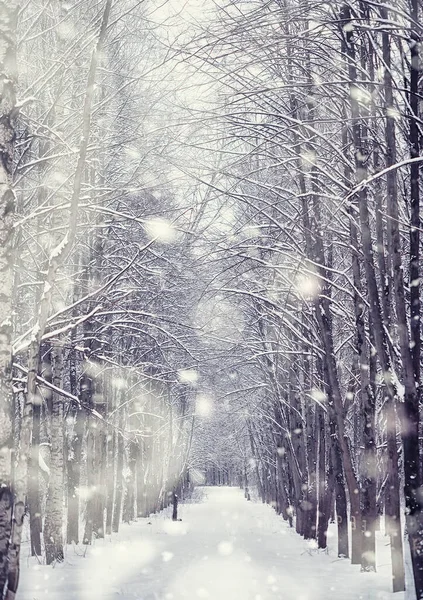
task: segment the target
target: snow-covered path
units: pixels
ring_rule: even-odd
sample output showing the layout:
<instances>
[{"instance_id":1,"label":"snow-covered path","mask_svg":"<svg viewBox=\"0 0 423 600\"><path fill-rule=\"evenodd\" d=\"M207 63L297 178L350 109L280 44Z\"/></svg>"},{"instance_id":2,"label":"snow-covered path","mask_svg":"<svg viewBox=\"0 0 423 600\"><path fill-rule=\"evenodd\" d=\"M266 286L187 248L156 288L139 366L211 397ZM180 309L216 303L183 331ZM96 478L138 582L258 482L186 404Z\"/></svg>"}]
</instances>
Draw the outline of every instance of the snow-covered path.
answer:
<instances>
[{"instance_id":1,"label":"snow-covered path","mask_svg":"<svg viewBox=\"0 0 423 600\"><path fill-rule=\"evenodd\" d=\"M358 566L351 566L348 560L338 560L335 554L318 552L294 533L269 506L246 501L240 489L220 487L199 489L200 502L180 506L181 522L172 522L167 513L140 520L129 526L122 526L121 532L110 539L98 541L83 555L84 549L68 547L65 563L54 568L36 565L29 559L23 566L19 600L43 600L47 597L56 600L194 600L204 598L219 600L391 600L389 573L390 567L384 539L380 538L380 546L384 549L378 558L378 574L361 574ZM403 594L395 594L395 600L402 600Z\"/></svg>"}]
</instances>

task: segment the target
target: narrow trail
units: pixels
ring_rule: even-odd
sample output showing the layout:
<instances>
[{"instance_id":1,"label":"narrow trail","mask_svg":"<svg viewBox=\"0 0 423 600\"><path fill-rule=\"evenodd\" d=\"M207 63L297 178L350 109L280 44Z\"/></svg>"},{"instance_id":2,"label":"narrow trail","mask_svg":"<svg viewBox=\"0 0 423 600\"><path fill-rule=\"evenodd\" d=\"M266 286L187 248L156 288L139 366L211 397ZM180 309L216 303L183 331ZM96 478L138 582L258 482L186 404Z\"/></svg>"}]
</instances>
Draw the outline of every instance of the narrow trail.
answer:
<instances>
[{"instance_id":1,"label":"narrow trail","mask_svg":"<svg viewBox=\"0 0 423 600\"><path fill-rule=\"evenodd\" d=\"M394 598L390 591L389 562L383 537L379 540L382 551L378 557L378 573L364 574L347 560L338 560L333 552L321 553L303 540L267 505L245 501L241 490L234 488L208 488L197 490L198 502L180 505L181 522L171 522L168 511L123 527L121 532L110 539L98 541L82 556L83 548L68 547L65 563L54 568L34 564L33 559L24 560L19 600L39 600L47 598L88 600L193 600L200 599L229 600L381 600ZM394 600L402 600L404 594L397 594Z\"/></svg>"}]
</instances>

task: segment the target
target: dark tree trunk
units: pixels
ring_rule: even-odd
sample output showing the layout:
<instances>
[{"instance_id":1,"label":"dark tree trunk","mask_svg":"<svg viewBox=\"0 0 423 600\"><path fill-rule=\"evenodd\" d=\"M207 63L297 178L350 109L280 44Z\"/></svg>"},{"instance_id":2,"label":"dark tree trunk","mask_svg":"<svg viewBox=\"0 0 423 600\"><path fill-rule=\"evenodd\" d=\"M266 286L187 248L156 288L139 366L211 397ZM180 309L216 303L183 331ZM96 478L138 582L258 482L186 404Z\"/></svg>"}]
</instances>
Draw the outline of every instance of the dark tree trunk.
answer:
<instances>
[{"instance_id":1,"label":"dark tree trunk","mask_svg":"<svg viewBox=\"0 0 423 600\"><path fill-rule=\"evenodd\" d=\"M172 520L177 522L178 518L178 495L176 489L174 489L172 495Z\"/></svg>"},{"instance_id":2,"label":"dark tree trunk","mask_svg":"<svg viewBox=\"0 0 423 600\"><path fill-rule=\"evenodd\" d=\"M326 482L326 445L325 414L323 410L320 406L317 410L318 414L318 516L317 535L318 547L324 550L327 546L327 532L329 523L331 503L332 499L334 482L333 467Z\"/></svg>"},{"instance_id":3,"label":"dark tree trunk","mask_svg":"<svg viewBox=\"0 0 423 600\"><path fill-rule=\"evenodd\" d=\"M331 439L331 456L335 480L335 505L338 535L338 557L349 558L348 530L348 524L347 501L341 456L338 441L335 432L335 427L333 422L330 423ZM354 521L352 521L352 535L357 535L356 529L354 529ZM361 540L361 533L359 529L358 535L359 540Z\"/></svg>"},{"instance_id":4,"label":"dark tree trunk","mask_svg":"<svg viewBox=\"0 0 423 600\"><path fill-rule=\"evenodd\" d=\"M376 516L376 455L375 432L375 400L370 379L370 357L369 346L366 334L364 311L364 304L362 298L357 229L353 215L350 210L350 238L353 251L352 256L354 291L354 301L356 332L356 343L359 365L360 394L361 400L362 428L362 436L363 452L361 458L361 490L362 516L361 567L363 571L376 571L376 563L375 524Z\"/></svg>"},{"instance_id":5,"label":"dark tree trunk","mask_svg":"<svg viewBox=\"0 0 423 600\"><path fill-rule=\"evenodd\" d=\"M39 472L39 454L40 432L40 424L41 404L34 404L33 411L33 424L32 447L28 477L28 507L30 515L30 529L31 551L31 556L41 556L41 541L42 523Z\"/></svg>"},{"instance_id":6,"label":"dark tree trunk","mask_svg":"<svg viewBox=\"0 0 423 600\"><path fill-rule=\"evenodd\" d=\"M82 451L82 445L84 433L86 416L85 410L75 406L73 410L75 419L74 426L74 433L73 437L70 441L70 447L68 451L67 470L67 497L68 501L67 524L67 544L79 544L79 525L80 505L78 491L80 485L81 473Z\"/></svg>"},{"instance_id":7,"label":"dark tree trunk","mask_svg":"<svg viewBox=\"0 0 423 600\"><path fill-rule=\"evenodd\" d=\"M410 288L410 297L415 299L411 304L411 315L415 314L410 323L411 339L409 333L403 276L401 239L398 222L399 218L396 171L391 169L387 174L387 203L389 219L388 238L393 267L394 292L405 393L403 402L397 403L402 421L401 429L404 459L404 487L406 510L406 519L417 597L423 599L423 503L421 495L421 476L419 434L420 423L419 412L420 368L420 351L417 358L413 353L416 342L420 349L420 314L418 247L420 219L419 214L419 169L413 174L414 165L411 165L411 195L410 274L412 281ZM383 56L386 67L384 73L384 83L386 118L385 134L387 166L390 167L396 164L396 146L395 121L389 111L393 103L393 88L391 72L391 54L389 37L386 32L383 36ZM418 36L411 35L411 57L410 104L413 114L410 123L410 150L412 155L419 155L417 124L412 122L417 118L418 102L416 95L418 90L419 64L419 49ZM411 4L412 12L412 28L414 33L414 19L418 20L418 1L413 0ZM387 16L386 10L382 8L381 15Z\"/></svg>"},{"instance_id":8,"label":"dark tree trunk","mask_svg":"<svg viewBox=\"0 0 423 600\"><path fill-rule=\"evenodd\" d=\"M390 537L391 549L392 577L393 591L397 592L405 590L405 576L401 520L401 508L399 491L400 487L398 467L397 432L395 409L393 404L388 397L385 401L387 449L387 463L386 468L387 474L386 491L385 489L386 532Z\"/></svg>"}]
</instances>

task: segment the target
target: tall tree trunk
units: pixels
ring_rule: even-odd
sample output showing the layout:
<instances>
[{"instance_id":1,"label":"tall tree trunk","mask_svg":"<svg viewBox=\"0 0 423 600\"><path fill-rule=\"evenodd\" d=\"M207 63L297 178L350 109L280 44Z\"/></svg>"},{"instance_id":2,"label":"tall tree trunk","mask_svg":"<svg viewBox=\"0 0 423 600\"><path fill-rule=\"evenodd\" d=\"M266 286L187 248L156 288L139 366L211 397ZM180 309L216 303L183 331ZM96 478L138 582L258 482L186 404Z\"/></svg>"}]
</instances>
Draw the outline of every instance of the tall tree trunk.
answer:
<instances>
[{"instance_id":1,"label":"tall tree trunk","mask_svg":"<svg viewBox=\"0 0 423 600\"><path fill-rule=\"evenodd\" d=\"M95 460L95 428L96 424L93 416L91 412L92 406L92 389L93 383L85 368L81 381L81 401L84 407L87 412L86 417L86 425L87 429L86 436L86 485L88 493L87 496L84 533L83 538L83 544L88 545L92 544L93 530L93 503L92 494L95 483L95 471L96 467Z\"/></svg>"},{"instance_id":2,"label":"tall tree trunk","mask_svg":"<svg viewBox=\"0 0 423 600\"><path fill-rule=\"evenodd\" d=\"M331 452L335 475L335 505L338 534L338 550L337 548L338 557L349 558L348 529L348 522L347 501L341 454L339 447L338 440L333 435ZM357 549L362 534L358 528L353 514L352 513L351 520L352 538L356 537L356 544L351 547ZM353 513L352 507L350 512ZM355 564L359 563L358 559Z\"/></svg>"},{"instance_id":3,"label":"tall tree trunk","mask_svg":"<svg viewBox=\"0 0 423 600\"><path fill-rule=\"evenodd\" d=\"M349 230L352 253L352 266L354 290L354 307L356 331L356 347L358 356L360 389L360 403L362 418L362 440L363 450L360 467L361 479L362 528L361 553L361 570L366 571L376 571L376 548L375 533L376 511L376 468L375 413L376 407L374 394L370 378L370 350L366 332L365 317L365 305L361 283L360 254L356 221L354 215L353 202L348 209L349 219ZM348 144L348 137L346 116L344 113L343 118L342 143L345 148ZM352 173L350 167L345 167L345 176L347 180L351 179ZM352 535L358 535L357 529Z\"/></svg>"},{"instance_id":4,"label":"tall tree trunk","mask_svg":"<svg viewBox=\"0 0 423 600\"><path fill-rule=\"evenodd\" d=\"M80 511L79 490L81 477L82 445L84 435L86 416L85 410L77 406L73 407L74 421L74 425L73 436L69 443L70 447L68 450L67 467L67 544L79 544L79 521Z\"/></svg>"},{"instance_id":5,"label":"tall tree trunk","mask_svg":"<svg viewBox=\"0 0 423 600\"><path fill-rule=\"evenodd\" d=\"M334 481L333 472L333 468L330 479L326 480L326 439L325 416L324 410L320 406L317 410L318 416L318 504L318 516L317 535L318 547L324 550L327 546L327 533L330 515L330 504L328 500L328 496L332 497Z\"/></svg>"},{"instance_id":6,"label":"tall tree trunk","mask_svg":"<svg viewBox=\"0 0 423 600\"><path fill-rule=\"evenodd\" d=\"M73 426L71 432L71 437L67 439L66 457L67 475L66 489L67 497L67 527L66 536L67 544L79 544L79 518L80 510L79 491L81 475L82 449L85 427L85 410L81 408L79 404L75 402L71 405L70 412L73 418ZM70 391L72 395L79 396L77 363L76 352L75 348L77 335L77 328L73 328L71 332L71 351L69 354L69 375ZM80 296L81 287L75 283L74 288L74 303L78 300ZM80 256L78 255L74 261L78 267L80 263Z\"/></svg>"},{"instance_id":7,"label":"tall tree trunk","mask_svg":"<svg viewBox=\"0 0 423 600\"><path fill-rule=\"evenodd\" d=\"M385 400L386 428L387 450L387 464L386 468L387 476L385 501L386 523L386 531L390 537L393 593L405 590L405 575L401 520L401 509L399 491L400 482L399 481L396 419L395 408L393 403L388 396Z\"/></svg>"},{"instance_id":8,"label":"tall tree trunk","mask_svg":"<svg viewBox=\"0 0 423 600\"><path fill-rule=\"evenodd\" d=\"M121 517L123 482L124 451L124 440L121 431L117 431L117 449L116 482L116 486L114 504L113 510L112 529L113 532L118 532ZM123 409L120 409L119 424L119 429L123 430Z\"/></svg>"},{"instance_id":9,"label":"tall tree trunk","mask_svg":"<svg viewBox=\"0 0 423 600\"><path fill-rule=\"evenodd\" d=\"M291 434L292 446L292 458L295 458L297 468L298 476L296 501L295 505L297 517L296 520L296 530L298 534L308 536L307 529L306 531L308 507L306 496L306 492L308 488L307 472L305 448L305 439L299 391L298 386L298 367L293 360L290 365L289 376L289 403L291 407L288 420L288 428Z\"/></svg>"},{"instance_id":10,"label":"tall tree trunk","mask_svg":"<svg viewBox=\"0 0 423 600\"><path fill-rule=\"evenodd\" d=\"M330 441L331 446L329 458L335 479L335 506L337 522L338 536L338 557L348 558L350 556L349 549L348 522L347 503L346 490L342 458L338 435L337 434L336 419L331 398L332 393L327 368L327 362L324 357L323 364L323 369L326 393L328 397L328 403L329 409L328 413ZM360 530L357 531L354 510L357 510L357 506L351 506L352 539L355 537L355 543L352 543L352 550L357 552L357 547L360 543L361 539ZM332 479L332 474L328 479ZM357 558L357 563L361 562Z\"/></svg>"},{"instance_id":11,"label":"tall tree trunk","mask_svg":"<svg viewBox=\"0 0 423 600\"><path fill-rule=\"evenodd\" d=\"M129 523L135 518L135 475L137 455L139 450L136 442L131 440L128 451L128 461L127 465L128 469L128 474L126 478L126 486L123 507L123 513L122 518L124 523Z\"/></svg>"},{"instance_id":12,"label":"tall tree trunk","mask_svg":"<svg viewBox=\"0 0 423 600\"><path fill-rule=\"evenodd\" d=\"M116 436L118 435L115 430L109 427L107 442L107 471L106 484L107 488L106 511L106 534L109 535L112 533L112 521L114 500L115 482L115 465L116 443Z\"/></svg>"},{"instance_id":13,"label":"tall tree trunk","mask_svg":"<svg viewBox=\"0 0 423 600\"><path fill-rule=\"evenodd\" d=\"M364 315L364 304L361 289L361 280L359 260L359 253L356 227L351 213L350 220L350 236L353 253L352 257L354 290L354 302L356 329L356 342L360 371L360 396L361 400L363 453L361 459L361 491L362 513L362 544L361 565L362 571L376 571L376 563L375 523L376 519L376 454L375 431L375 400L370 380L370 359L369 346L366 334Z\"/></svg>"},{"instance_id":14,"label":"tall tree trunk","mask_svg":"<svg viewBox=\"0 0 423 600\"><path fill-rule=\"evenodd\" d=\"M41 402L36 402L33 408L33 430L31 454L29 467L28 488L28 507L30 518L30 529L31 555L40 557L42 552L41 545L42 520L41 509L39 470L39 464L40 456L39 452L40 436L40 426Z\"/></svg>"},{"instance_id":15,"label":"tall tree trunk","mask_svg":"<svg viewBox=\"0 0 423 600\"><path fill-rule=\"evenodd\" d=\"M64 480L64 409L62 396L53 392L49 403L51 442L49 485L47 495L44 528L44 541L47 565L57 562L61 562L64 558L63 545L63 502ZM53 385L62 388L63 370L63 363L62 348L56 345L51 348L52 378Z\"/></svg>"},{"instance_id":16,"label":"tall tree trunk","mask_svg":"<svg viewBox=\"0 0 423 600\"><path fill-rule=\"evenodd\" d=\"M0 454L0 593L2 598L8 576L9 564L9 551L16 551L10 544L11 538L13 497L12 487L13 425L12 348L13 282L13 222L15 206L15 197L12 188L15 130L15 89L17 73L16 64L16 32L18 12L18 1L0 2L0 70L3 75L0 82L0 112L3 117L0 132L0 147L2 158L0 166L0 271L2 283L0 297L0 446L3 450ZM18 506L17 519L21 518L21 511ZM18 573L15 573L16 588ZM13 591L13 580L11 590Z\"/></svg>"},{"instance_id":17,"label":"tall tree trunk","mask_svg":"<svg viewBox=\"0 0 423 600\"><path fill-rule=\"evenodd\" d=\"M393 592L405 590L405 579L403 550L401 530L398 463L398 455L396 443L396 419L394 405L389 395L386 399L387 437L387 500L386 504L387 518L391 543L391 551L393 582ZM404 371L404 376L412 380L412 358L409 351L410 346L408 338L406 310L402 274L400 239L397 221L398 217L397 200L397 180L395 170L387 173L387 204L389 220L388 233L388 247L392 263L396 306L401 346L407 345L401 352L403 363L409 364ZM385 30L382 34L382 45L384 69L385 118L386 166L391 167L396 163L396 145L395 122L392 116L393 96L391 68L391 42L388 34ZM388 20L388 13L385 7L380 7L381 18Z\"/></svg>"}]
</instances>

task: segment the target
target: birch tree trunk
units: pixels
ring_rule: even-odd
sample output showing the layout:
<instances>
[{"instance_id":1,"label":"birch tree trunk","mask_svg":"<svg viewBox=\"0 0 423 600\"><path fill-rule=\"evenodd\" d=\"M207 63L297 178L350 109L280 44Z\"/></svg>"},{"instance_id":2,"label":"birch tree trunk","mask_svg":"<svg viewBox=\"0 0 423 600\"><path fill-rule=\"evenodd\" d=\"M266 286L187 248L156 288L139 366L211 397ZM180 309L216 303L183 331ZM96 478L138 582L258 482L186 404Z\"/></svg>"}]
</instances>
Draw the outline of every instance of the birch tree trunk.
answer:
<instances>
[{"instance_id":1,"label":"birch tree trunk","mask_svg":"<svg viewBox=\"0 0 423 600\"><path fill-rule=\"evenodd\" d=\"M376 571L376 563L375 524L376 518L376 455L375 432L375 399L370 380L370 354L366 331L363 295L361 281L361 272L359 260L359 250L357 230L352 208L349 211L350 237L352 252L352 265L354 289L354 303L356 334L356 345L359 363L360 401L363 418L362 432L363 448L361 471L362 531L362 542L361 567L363 571Z\"/></svg>"},{"instance_id":2,"label":"birch tree trunk","mask_svg":"<svg viewBox=\"0 0 423 600\"><path fill-rule=\"evenodd\" d=\"M39 460L40 428L41 402L36 402L33 408L33 434L30 463L29 466L28 489L28 508L30 516L30 526L31 552L32 556L36 556L40 557L42 552L41 545L42 520L41 509L39 470Z\"/></svg>"},{"instance_id":3,"label":"birch tree trunk","mask_svg":"<svg viewBox=\"0 0 423 600\"><path fill-rule=\"evenodd\" d=\"M50 441L51 445L50 462L50 473L46 504L44 528L44 541L47 565L57 562L62 562L64 558L63 545L63 510L64 488L64 412L63 397L53 392L49 403L50 421ZM63 363L62 348L54 345L51 349L52 381L57 388L62 388L63 372Z\"/></svg>"},{"instance_id":4,"label":"birch tree trunk","mask_svg":"<svg viewBox=\"0 0 423 600\"><path fill-rule=\"evenodd\" d=\"M15 198L12 185L15 127L15 113L16 99L15 95L16 75L16 31L18 11L18 1L0 2L0 70L2 74L0 85L0 150L2 157L0 164L0 276L2 283L0 294L0 466L0 594L3 599L9 571L9 552L15 553L17 549L10 545L11 537L13 496L12 487L13 430L12 353L13 272L13 221L15 206ZM10 591L9 598L16 588L18 573L10 580L9 587ZM20 520L23 516L22 508L18 506L14 518Z\"/></svg>"}]
</instances>

